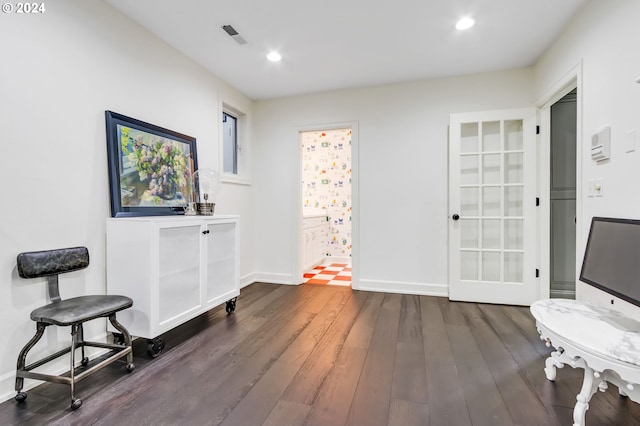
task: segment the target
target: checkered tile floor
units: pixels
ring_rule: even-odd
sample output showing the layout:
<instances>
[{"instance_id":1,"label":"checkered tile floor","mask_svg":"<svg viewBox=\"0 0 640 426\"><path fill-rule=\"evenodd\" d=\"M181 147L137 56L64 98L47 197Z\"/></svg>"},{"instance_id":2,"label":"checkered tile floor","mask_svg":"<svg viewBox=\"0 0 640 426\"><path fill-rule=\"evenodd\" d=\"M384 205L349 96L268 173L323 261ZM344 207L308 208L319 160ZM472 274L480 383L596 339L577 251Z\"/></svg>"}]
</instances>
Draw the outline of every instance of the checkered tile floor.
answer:
<instances>
[{"instance_id":1,"label":"checkered tile floor","mask_svg":"<svg viewBox=\"0 0 640 426\"><path fill-rule=\"evenodd\" d=\"M329 263L317 266L312 270L304 274L304 283L308 284L325 285L332 285L351 286L351 265L344 263Z\"/></svg>"}]
</instances>

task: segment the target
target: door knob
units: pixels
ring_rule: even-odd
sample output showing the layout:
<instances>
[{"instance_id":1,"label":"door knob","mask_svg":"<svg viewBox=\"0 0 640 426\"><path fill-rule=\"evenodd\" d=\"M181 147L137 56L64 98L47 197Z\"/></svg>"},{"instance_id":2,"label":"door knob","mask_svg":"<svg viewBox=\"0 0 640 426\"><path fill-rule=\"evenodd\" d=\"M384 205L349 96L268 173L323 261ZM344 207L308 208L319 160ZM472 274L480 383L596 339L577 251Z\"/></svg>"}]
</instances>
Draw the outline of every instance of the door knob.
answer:
<instances>
[{"instance_id":1,"label":"door knob","mask_svg":"<svg viewBox=\"0 0 640 426\"><path fill-rule=\"evenodd\" d=\"M453 214L452 217L453 220L455 221L459 220L460 216L457 214Z\"/></svg>"}]
</instances>

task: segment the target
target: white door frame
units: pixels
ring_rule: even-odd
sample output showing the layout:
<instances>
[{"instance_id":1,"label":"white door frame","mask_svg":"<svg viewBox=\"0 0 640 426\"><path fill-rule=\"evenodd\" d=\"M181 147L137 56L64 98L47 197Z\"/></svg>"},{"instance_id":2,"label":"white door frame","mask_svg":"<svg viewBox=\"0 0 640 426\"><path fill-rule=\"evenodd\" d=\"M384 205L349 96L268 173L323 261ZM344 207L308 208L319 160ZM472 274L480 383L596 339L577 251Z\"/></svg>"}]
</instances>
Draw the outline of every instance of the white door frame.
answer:
<instances>
[{"instance_id":1,"label":"white door frame","mask_svg":"<svg viewBox=\"0 0 640 426\"><path fill-rule=\"evenodd\" d=\"M540 128L541 128L538 153L538 191L540 198L540 207L538 211L539 236L538 247L538 262L540 266L539 295L542 300L550 297L550 245L551 241L550 230L550 170L551 164L550 157L551 135L550 127L551 123L551 106L577 87L576 116L576 216L576 281L579 276L582 259L580 250L584 247L582 209L583 199L582 164L583 152L582 129L582 95L582 61L576 65L551 87L539 100L536 105L540 112ZM576 284L576 297L579 298L577 291L578 287Z\"/></svg>"},{"instance_id":2,"label":"white door frame","mask_svg":"<svg viewBox=\"0 0 640 426\"><path fill-rule=\"evenodd\" d=\"M302 176L302 150L299 133L304 132L344 129L351 129L351 166L352 172L351 176L352 210L351 214L352 220L352 247L351 254L352 282L351 287L356 290L360 288L359 279L360 275L359 270L360 261L359 256L360 252L359 235L359 171L358 152L359 142L358 121L345 121L313 125L295 126L293 137L297 145L298 161L295 165L296 169L295 175L297 179L295 199L297 204L297 219L292 243L293 251L292 263L293 267L292 276L295 284L303 281L302 249L303 227Z\"/></svg>"}]
</instances>

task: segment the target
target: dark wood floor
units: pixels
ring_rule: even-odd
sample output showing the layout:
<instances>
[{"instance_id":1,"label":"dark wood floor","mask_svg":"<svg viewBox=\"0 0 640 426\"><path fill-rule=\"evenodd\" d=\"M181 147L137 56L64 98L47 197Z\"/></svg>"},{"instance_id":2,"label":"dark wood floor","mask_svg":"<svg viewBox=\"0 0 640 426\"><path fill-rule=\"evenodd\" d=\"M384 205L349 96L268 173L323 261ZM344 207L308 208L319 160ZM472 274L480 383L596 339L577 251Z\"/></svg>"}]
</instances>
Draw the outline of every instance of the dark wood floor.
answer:
<instances>
[{"instance_id":1,"label":"dark wood floor","mask_svg":"<svg viewBox=\"0 0 640 426\"><path fill-rule=\"evenodd\" d=\"M0 404L0 424L5 425L279 425L494 425L572 425L572 408L580 388L582 370L561 369L555 384L546 380L542 368L549 351L539 339L527 308L451 302L444 298L351 291L348 287L253 284L242 291L235 314L228 316L220 307L166 334L166 352L153 360L145 354L145 341L138 340L135 347L137 369L131 374L125 373L122 364L112 365L78 384L77 394L85 401L78 411L69 411L68 386L47 383L32 390L24 405L11 400ZM640 405L619 396L612 385L608 391L593 396L587 416L587 425L640 425Z\"/></svg>"}]
</instances>

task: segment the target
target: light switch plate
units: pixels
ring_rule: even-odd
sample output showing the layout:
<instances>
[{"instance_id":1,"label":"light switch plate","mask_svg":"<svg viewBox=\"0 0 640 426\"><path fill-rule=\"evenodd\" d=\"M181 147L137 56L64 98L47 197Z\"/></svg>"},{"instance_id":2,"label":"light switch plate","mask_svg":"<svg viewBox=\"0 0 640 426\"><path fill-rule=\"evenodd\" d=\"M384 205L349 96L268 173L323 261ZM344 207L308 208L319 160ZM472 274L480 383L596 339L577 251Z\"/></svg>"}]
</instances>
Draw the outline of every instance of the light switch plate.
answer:
<instances>
[{"instance_id":1,"label":"light switch plate","mask_svg":"<svg viewBox=\"0 0 640 426\"><path fill-rule=\"evenodd\" d=\"M604 195L604 191L603 180L602 178L598 178L594 180L594 192L596 197L601 197Z\"/></svg>"},{"instance_id":2,"label":"light switch plate","mask_svg":"<svg viewBox=\"0 0 640 426\"><path fill-rule=\"evenodd\" d=\"M636 147L636 134L635 130L630 130L626 132L626 152L629 153L635 151Z\"/></svg>"}]
</instances>

